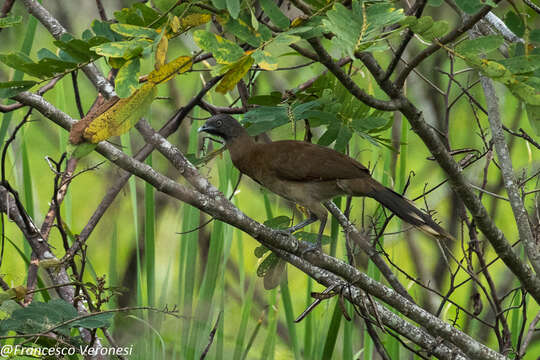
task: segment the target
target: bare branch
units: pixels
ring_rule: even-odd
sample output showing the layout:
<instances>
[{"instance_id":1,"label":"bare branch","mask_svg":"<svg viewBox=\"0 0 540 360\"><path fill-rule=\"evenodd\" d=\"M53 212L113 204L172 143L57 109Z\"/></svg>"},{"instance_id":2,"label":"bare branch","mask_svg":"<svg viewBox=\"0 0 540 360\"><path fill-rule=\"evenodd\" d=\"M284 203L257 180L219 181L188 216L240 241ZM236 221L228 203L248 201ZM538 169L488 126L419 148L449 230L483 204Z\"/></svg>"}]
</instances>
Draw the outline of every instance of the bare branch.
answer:
<instances>
[{"instance_id":1,"label":"bare branch","mask_svg":"<svg viewBox=\"0 0 540 360\"><path fill-rule=\"evenodd\" d=\"M540 249L537 245L532 233L529 222L528 215L518 189L518 183L515 177L512 163L508 147L504 138L497 94L492 80L480 74L480 78L488 110L488 119L491 127L492 137L499 162L504 183L514 215L520 237L524 244L527 255L531 264L535 270L536 274L540 276Z\"/></svg>"}]
</instances>

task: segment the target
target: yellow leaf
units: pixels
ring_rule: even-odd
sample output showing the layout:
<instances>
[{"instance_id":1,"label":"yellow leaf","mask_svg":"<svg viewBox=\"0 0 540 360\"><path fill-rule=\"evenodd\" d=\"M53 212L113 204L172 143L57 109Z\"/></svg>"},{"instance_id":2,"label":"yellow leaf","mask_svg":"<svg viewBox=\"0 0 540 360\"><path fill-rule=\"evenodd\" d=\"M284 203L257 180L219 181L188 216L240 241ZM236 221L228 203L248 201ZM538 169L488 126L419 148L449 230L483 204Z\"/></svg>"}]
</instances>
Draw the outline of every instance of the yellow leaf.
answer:
<instances>
[{"instance_id":1,"label":"yellow leaf","mask_svg":"<svg viewBox=\"0 0 540 360\"><path fill-rule=\"evenodd\" d=\"M157 46L155 58L155 69L158 70L164 65L165 65L166 60L166 56L168 48L168 39L166 35L166 33L165 33L161 35L161 38Z\"/></svg>"},{"instance_id":2,"label":"yellow leaf","mask_svg":"<svg viewBox=\"0 0 540 360\"><path fill-rule=\"evenodd\" d=\"M190 14L192 15L188 15L181 19L181 24L183 28L191 27L195 27L209 22L212 18L210 14Z\"/></svg>"},{"instance_id":3,"label":"yellow leaf","mask_svg":"<svg viewBox=\"0 0 540 360\"><path fill-rule=\"evenodd\" d=\"M291 23L291 27L297 27L301 25L306 19L306 18L301 16L294 19Z\"/></svg>"},{"instance_id":4,"label":"yellow leaf","mask_svg":"<svg viewBox=\"0 0 540 360\"><path fill-rule=\"evenodd\" d=\"M176 16L174 16L171 21L170 24L172 30L176 33L180 30L181 24L180 19Z\"/></svg>"},{"instance_id":5,"label":"yellow leaf","mask_svg":"<svg viewBox=\"0 0 540 360\"><path fill-rule=\"evenodd\" d=\"M252 57L248 56L244 56L234 63L227 66L230 68L225 75L216 88L216 92L217 91L224 94L229 91L233 89L234 87L242 78L249 70L254 61Z\"/></svg>"},{"instance_id":6,"label":"yellow leaf","mask_svg":"<svg viewBox=\"0 0 540 360\"><path fill-rule=\"evenodd\" d=\"M113 136L117 136L126 133L138 121L140 117L144 115L152 102L157 92L156 85L151 82L147 82L139 89L133 93L130 97L119 99L116 103L103 113L95 118L86 128L84 131L83 137L91 143L97 143Z\"/></svg>"},{"instance_id":7,"label":"yellow leaf","mask_svg":"<svg viewBox=\"0 0 540 360\"><path fill-rule=\"evenodd\" d=\"M174 60L160 67L159 70L155 70L148 74L148 81L154 84L158 84L169 80L176 72L181 73L185 72L190 69L192 64L191 58L187 56L180 56Z\"/></svg>"}]
</instances>

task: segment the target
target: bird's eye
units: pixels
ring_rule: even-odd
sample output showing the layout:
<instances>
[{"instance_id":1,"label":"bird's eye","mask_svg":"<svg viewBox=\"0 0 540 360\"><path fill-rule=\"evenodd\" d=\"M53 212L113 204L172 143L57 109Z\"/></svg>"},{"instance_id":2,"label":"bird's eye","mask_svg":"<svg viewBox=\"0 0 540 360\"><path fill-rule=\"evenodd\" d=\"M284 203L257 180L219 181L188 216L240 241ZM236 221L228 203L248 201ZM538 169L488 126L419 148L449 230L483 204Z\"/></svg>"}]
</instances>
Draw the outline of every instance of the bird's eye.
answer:
<instances>
[{"instance_id":1,"label":"bird's eye","mask_svg":"<svg viewBox=\"0 0 540 360\"><path fill-rule=\"evenodd\" d=\"M216 123L217 127L220 127L222 125L222 121L220 120L219 119Z\"/></svg>"}]
</instances>

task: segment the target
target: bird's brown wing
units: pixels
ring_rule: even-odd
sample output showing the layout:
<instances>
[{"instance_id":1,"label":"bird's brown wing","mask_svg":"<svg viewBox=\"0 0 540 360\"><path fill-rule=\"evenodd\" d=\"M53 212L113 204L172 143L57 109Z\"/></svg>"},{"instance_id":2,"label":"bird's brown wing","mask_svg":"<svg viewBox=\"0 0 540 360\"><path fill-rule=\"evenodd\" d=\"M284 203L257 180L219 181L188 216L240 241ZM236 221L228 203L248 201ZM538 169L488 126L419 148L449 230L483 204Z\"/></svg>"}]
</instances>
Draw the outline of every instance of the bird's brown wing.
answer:
<instances>
[{"instance_id":1,"label":"bird's brown wing","mask_svg":"<svg viewBox=\"0 0 540 360\"><path fill-rule=\"evenodd\" d=\"M258 144L257 158L259 157L260 164L264 166L277 177L283 180L296 181L323 181L345 179L363 178L370 175L368 169L355 160L332 149L309 143L300 141L279 141L266 144Z\"/></svg>"}]
</instances>

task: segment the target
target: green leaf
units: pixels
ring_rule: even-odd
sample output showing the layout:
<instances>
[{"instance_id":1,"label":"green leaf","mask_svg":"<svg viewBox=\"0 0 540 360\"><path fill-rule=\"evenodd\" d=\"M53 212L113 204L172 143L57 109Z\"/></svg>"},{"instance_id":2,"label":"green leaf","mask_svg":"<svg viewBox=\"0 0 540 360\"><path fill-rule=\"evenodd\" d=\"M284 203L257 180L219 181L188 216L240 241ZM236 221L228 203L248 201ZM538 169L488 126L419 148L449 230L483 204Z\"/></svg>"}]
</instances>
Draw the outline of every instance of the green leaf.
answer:
<instances>
[{"instance_id":1,"label":"green leaf","mask_svg":"<svg viewBox=\"0 0 540 360\"><path fill-rule=\"evenodd\" d=\"M331 123L328 127L326 131L319 139L317 143L322 146L328 146L337 139L338 136L340 131L341 125L340 123Z\"/></svg>"},{"instance_id":2,"label":"green leaf","mask_svg":"<svg viewBox=\"0 0 540 360\"><path fill-rule=\"evenodd\" d=\"M217 9L221 10L226 8L226 0L211 0L212 3Z\"/></svg>"},{"instance_id":3,"label":"green leaf","mask_svg":"<svg viewBox=\"0 0 540 360\"><path fill-rule=\"evenodd\" d=\"M237 19L240 11L240 0L226 0L226 3L227 9L232 17L232 18Z\"/></svg>"},{"instance_id":4,"label":"green leaf","mask_svg":"<svg viewBox=\"0 0 540 360\"><path fill-rule=\"evenodd\" d=\"M278 67L277 61L270 53L270 52L260 49L259 49L254 52L251 55L255 63L256 63L263 69L271 71L276 70Z\"/></svg>"},{"instance_id":5,"label":"green leaf","mask_svg":"<svg viewBox=\"0 0 540 360\"><path fill-rule=\"evenodd\" d=\"M275 38L273 42L274 45L288 45L294 43L295 43L301 40L301 37L289 34L282 33Z\"/></svg>"},{"instance_id":6,"label":"green leaf","mask_svg":"<svg viewBox=\"0 0 540 360\"><path fill-rule=\"evenodd\" d=\"M37 301L33 301L28 307L15 310L8 319L0 321L0 333L4 333L8 331L15 331L23 334L36 333L41 333L56 325L65 321L70 320L78 316L76 309L70 304L60 299L55 299L45 303ZM69 332L70 324L59 327L55 331L69 337Z\"/></svg>"},{"instance_id":7,"label":"green leaf","mask_svg":"<svg viewBox=\"0 0 540 360\"><path fill-rule=\"evenodd\" d=\"M54 59L56 60L60 60L57 55L50 50L45 48L41 48L37 53L38 59L39 60L46 58Z\"/></svg>"},{"instance_id":8,"label":"green leaf","mask_svg":"<svg viewBox=\"0 0 540 360\"><path fill-rule=\"evenodd\" d=\"M70 327L80 327L88 329L106 328L110 326L114 313L100 313L86 318L73 321L70 325Z\"/></svg>"},{"instance_id":9,"label":"green leaf","mask_svg":"<svg viewBox=\"0 0 540 360\"><path fill-rule=\"evenodd\" d=\"M211 52L218 63L223 64L231 64L238 60L244 55L244 51L236 44L210 32L205 30L198 30L193 33L194 42L202 49Z\"/></svg>"},{"instance_id":10,"label":"green leaf","mask_svg":"<svg viewBox=\"0 0 540 360\"><path fill-rule=\"evenodd\" d=\"M499 48L504 42L503 36L495 35L491 35L487 36L481 37L475 39L467 40L463 42L456 47L456 52L463 54L477 55L482 54L486 54L490 52Z\"/></svg>"},{"instance_id":11,"label":"green leaf","mask_svg":"<svg viewBox=\"0 0 540 360\"><path fill-rule=\"evenodd\" d=\"M343 153L347 150L347 146L353 134L351 130L348 126L342 126L339 128L339 132L336 138L335 144L334 147L335 150Z\"/></svg>"},{"instance_id":12,"label":"green leaf","mask_svg":"<svg viewBox=\"0 0 540 360\"><path fill-rule=\"evenodd\" d=\"M512 74L522 74L532 72L539 68L540 68L540 55L531 55L527 56L521 56L513 57L497 61L506 67Z\"/></svg>"},{"instance_id":13,"label":"green leaf","mask_svg":"<svg viewBox=\"0 0 540 360\"><path fill-rule=\"evenodd\" d=\"M147 26L159 18L160 14L156 11L142 3L135 3L132 7L128 8L123 8L122 10L114 12L114 16L118 21L120 23L135 25L140 26ZM152 26L157 27L161 25L166 21L166 16L164 18Z\"/></svg>"},{"instance_id":14,"label":"green leaf","mask_svg":"<svg viewBox=\"0 0 540 360\"><path fill-rule=\"evenodd\" d=\"M101 36L108 39L108 40L112 42L121 40L121 36L120 36L111 30L111 24L107 22L103 22L98 20L93 20L92 25L91 23L91 28L93 31L97 36Z\"/></svg>"},{"instance_id":15,"label":"green leaf","mask_svg":"<svg viewBox=\"0 0 540 360\"><path fill-rule=\"evenodd\" d=\"M76 67L77 64L56 59L48 58L43 58L37 63L33 62L29 57L21 53L17 52L18 53L0 54L0 61L13 68L21 71L29 75L43 79L49 78L57 74Z\"/></svg>"},{"instance_id":16,"label":"green leaf","mask_svg":"<svg viewBox=\"0 0 540 360\"><path fill-rule=\"evenodd\" d=\"M322 23L327 30L335 34L338 39L342 42L344 46L348 51L351 56L360 39L360 36L362 32L362 16L353 16L353 13L340 3L336 3L331 10L327 12L327 19L323 19Z\"/></svg>"},{"instance_id":17,"label":"green leaf","mask_svg":"<svg viewBox=\"0 0 540 360\"><path fill-rule=\"evenodd\" d=\"M22 22L22 16L8 15L8 16L1 18L0 19L0 28L6 28L11 27L18 24Z\"/></svg>"},{"instance_id":18,"label":"green leaf","mask_svg":"<svg viewBox=\"0 0 540 360\"><path fill-rule=\"evenodd\" d=\"M431 28L419 35L423 38L429 41L431 41L436 38L440 38L445 35L449 28L449 24L447 21L443 20L439 20L439 21L434 22Z\"/></svg>"},{"instance_id":19,"label":"green leaf","mask_svg":"<svg viewBox=\"0 0 540 360\"><path fill-rule=\"evenodd\" d=\"M266 257L261 263L257 269L257 276L259 277L263 277L276 266L279 261L279 258L273 253L272 253Z\"/></svg>"},{"instance_id":20,"label":"green leaf","mask_svg":"<svg viewBox=\"0 0 540 360\"><path fill-rule=\"evenodd\" d=\"M154 39L160 34L155 30L150 28L127 24L123 24L117 23L110 26L111 30L119 34L127 37L142 38Z\"/></svg>"},{"instance_id":21,"label":"green leaf","mask_svg":"<svg viewBox=\"0 0 540 360\"><path fill-rule=\"evenodd\" d=\"M281 29L284 29L288 27L290 23L289 19L284 15L276 4L271 0L259 0L264 12L270 19L274 25Z\"/></svg>"},{"instance_id":22,"label":"green leaf","mask_svg":"<svg viewBox=\"0 0 540 360\"><path fill-rule=\"evenodd\" d=\"M253 58L249 56L246 56L241 58L236 62L227 66L231 68L225 73L225 75L216 87L216 91L224 94L229 91L233 89L234 87L250 69L253 62Z\"/></svg>"},{"instance_id":23,"label":"green leaf","mask_svg":"<svg viewBox=\"0 0 540 360\"><path fill-rule=\"evenodd\" d=\"M244 117L243 122L248 124L247 130L250 135L253 136L257 135L283 125L289 123L288 112L286 107L280 106L273 107L267 106L261 106L247 112Z\"/></svg>"},{"instance_id":24,"label":"green leaf","mask_svg":"<svg viewBox=\"0 0 540 360\"><path fill-rule=\"evenodd\" d=\"M66 148L67 155L68 153L69 158L74 157L72 158L80 159L84 157L90 153L97 147L97 143L95 144L93 143L83 142L79 144L73 144L69 142Z\"/></svg>"},{"instance_id":25,"label":"green leaf","mask_svg":"<svg viewBox=\"0 0 540 360\"><path fill-rule=\"evenodd\" d=\"M376 3L371 5L367 8L366 15L368 20L368 24L380 26L387 26L396 23L400 21L405 17L403 13L403 9L396 9L394 4L390 3Z\"/></svg>"},{"instance_id":26,"label":"green leaf","mask_svg":"<svg viewBox=\"0 0 540 360\"><path fill-rule=\"evenodd\" d=\"M236 20L229 16L223 25L226 32L235 35L239 39L243 41L256 48L260 46L261 44L260 34L251 29L249 25L241 19Z\"/></svg>"},{"instance_id":27,"label":"green leaf","mask_svg":"<svg viewBox=\"0 0 540 360\"><path fill-rule=\"evenodd\" d=\"M530 30L529 37L530 41L538 43L540 43L540 29L535 29L531 31Z\"/></svg>"},{"instance_id":28,"label":"green leaf","mask_svg":"<svg viewBox=\"0 0 540 360\"><path fill-rule=\"evenodd\" d=\"M248 104L250 104L272 106L278 105L282 100L282 96L280 92L274 92L268 95L261 95L253 96L248 100Z\"/></svg>"},{"instance_id":29,"label":"green leaf","mask_svg":"<svg viewBox=\"0 0 540 360\"><path fill-rule=\"evenodd\" d=\"M278 216L264 221L264 225L274 229L284 229L288 228L291 221L290 217L284 216Z\"/></svg>"},{"instance_id":30,"label":"green leaf","mask_svg":"<svg viewBox=\"0 0 540 360\"><path fill-rule=\"evenodd\" d=\"M482 9L485 4L482 1L478 0L455 0L456 5L467 14L473 14L477 12L481 9Z\"/></svg>"},{"instance_id":31,"label":"green leaf","mask_svg":"<svg viewBox=\"0 0 540 360\"><path fill-rule=\"evenodd\" d=\"M528 84L518 82L514 83L507 84L508 87L513 94L529 105L533 105L536 109L540 104L540 92L536 91L536 89Z\"/></svg>"},{"instance_id":32,"label":"green leaf","mask_svg":"<svg viewBox=\"0 0 540 360\"><path fill-rule=\"evenodd\" d=\"M0 82L0 98L9 98L19 93L28 90L38 83L35 81L10 81L6 82Z\"/></svg>"},{"instance_id":33,"label":"green leaf","mask_svg":"<svg viewBox=\"0 0 540 360\"><path fill-rule=\"evenodd\" d=\"M262 258L266 252L267 253L269 250L269 249L262 245L257 247L254 250L254 255L258 258Z\"/></svg>"},{"instance_id":34,"label":"green leaf","mask_svg":"<svg viewBox=\"0 0 540 360\"><path fill-rule=\"evenodd\" d=\"M318 234L314 233L311 233L303 231L299 231L294 234L297 239L313 243L317 243L316 242L318 238ZM327 235L323 235L321 239L323 245L329 244L331 242L331 238Z\"/></svg>"},{"instance_id":35,"label":"green leaf","mask_svg":"<svg viewBox=\"0 0 540 360\"><path fill-rule=\"evenodd\" d=\"M100 36L96 36L86 41L78 39L74 39L71 35L65 34L58 40L54 41L54 44L68 54L74 59L78 62L84 62L89 61L96 58L96 54L92 52L91 48L108 42L108 39Z\"/></svg>"},{"instance_id":36,"label":"green leaf","mask_svg":"<svg viewBox=\"0 0 540 360\"><path fill-rule=\"evenodd\" d=\"M431 16L424 16L420 18L415 22L410 25L411 30L415 33L420 34L422 34L428 30L433 26L434 22Z\"/></svg>"},{"instance_id":37,"label":"green leaf","mask_svg":"<svg viewBox=\"0 0 540 360\"><path fill-rule=\"evenodd\" d=\"M130 96L134 91L138 89L139 82L140 62L139 58L135 58L130 60L129 60L122 66L118 72L115 82L115 88L117 95L121 98L125 98Z\"/></svg>"},{"instance_id":38,"label":"green leaf","mask_svg":"<svg viewBox=\"0 0 540 360\"><path fill-rule=\"evenodd\" d=\"M526 104L526 110L529 121L531 126L535 131L537 136L540 136L540 106L538 105L534 105Z\"/></svg>"},{"instance_id":39,"label":"green leaf","mask_svg":"<svg viewBox=\"0 0 540 360\"><path fill-rule=\"evenodd\" d=\"M387 125L389 121L389 118L379 117L368 117L362 118L353 119L351 123L352 128L360 132L364 132L383 127Z\"/></svg>"},{"instance_id":40,"label":"green leaf","mask_svg":"<svg viewBox=\"0 0 540 360\"><path fill-rule=\"evenodd\" d=\"M525 25L521 17L513 11L511 10L506 13L506 14L504 18L504 21L509 28L515 35L522 38L525 32Z\"/></svg>"},{"instance_id":41,"label":"green leaf","mask_svg":"<svg viewBox=\"0 0 540 360\"><path fill-rule=\"evenodd\" d=\"M119 57L128 60L134 57L138 56L143 52L144 48L148 47L152 45L152 41L145 39L134 39L134 40L115 42L111 42L102 44L91 48L93 51L100 55L110 57Z\"/></svg>"}]
</instances>

